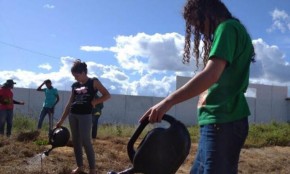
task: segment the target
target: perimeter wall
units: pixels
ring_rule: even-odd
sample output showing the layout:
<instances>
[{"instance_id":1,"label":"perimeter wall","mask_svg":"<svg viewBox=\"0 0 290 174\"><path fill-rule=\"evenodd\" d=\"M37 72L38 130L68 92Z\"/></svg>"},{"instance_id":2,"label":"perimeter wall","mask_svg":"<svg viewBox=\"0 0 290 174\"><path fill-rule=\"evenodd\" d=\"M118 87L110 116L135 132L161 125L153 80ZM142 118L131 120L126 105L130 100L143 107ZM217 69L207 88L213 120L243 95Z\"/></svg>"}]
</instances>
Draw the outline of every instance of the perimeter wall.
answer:
<instances>
[{"instance_id":1,"label":"perimeter wall","mask_svg":"<svg viewBox=\"0 0 290 174\"><path fill-rule=\"evenodd\" d=\"M252 123L269 123L274 121L277 122L290 122L290 99L287 100L287 87L262 85L258 84L250 84L249 89L255 92L254 93L253 97L247 97L247 100L250 107L251 113L249 120ZM138 120L146 110L163 99L162 97L144 96L140 96L122 95L112 94L111 99L104 103L103 113L99 120L99 124L124 124L133 125L138 124ZM44 93L36 91L36 89L18 88L14 88L13 91L15 100L23 100L26 105L15 105L14 113L23 115L38 119L39 114L44 100ZM194 98L174 106L168 113L174 116L187 125L193 125L197 124L196 109L198 97ZM59 91L60 100L55 109L55 119L57 121L64 109L70 95L70 91ZM180 87L190 79L187 77L179 77L178 75L176 82L176 88ZM47 121L46 117L45 121Z\"/></svg>"}]
</instances>

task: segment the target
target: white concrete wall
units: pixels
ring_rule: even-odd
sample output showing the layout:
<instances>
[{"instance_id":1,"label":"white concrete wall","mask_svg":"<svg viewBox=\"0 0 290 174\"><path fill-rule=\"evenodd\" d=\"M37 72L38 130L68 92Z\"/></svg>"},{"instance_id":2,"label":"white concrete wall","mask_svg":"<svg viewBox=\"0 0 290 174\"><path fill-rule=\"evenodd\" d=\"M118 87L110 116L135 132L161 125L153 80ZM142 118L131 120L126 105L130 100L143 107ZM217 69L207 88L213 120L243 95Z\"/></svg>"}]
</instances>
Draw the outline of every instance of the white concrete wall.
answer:
<instances>
[{"instance_id":1,"label":"white concrete wall","mask_svg":"<svg viewBox=\"0 0 290 174\"><path fill-rule=\"evenodd\" d=\"M268 123L273 121L280 122L285 122L290 121L290 100L286 100L287 96L287 87L252 84L249 86L256 89L256 97L248 97L247 99L251 112L249 119L250 123ZM140 117L152 106L163 99L159 97L143 96L136 96L112 94L112 98L106 102L103 111L103 113L100 119L100 124L104 123L113 124L127 124L132 125L137 124ZM14 100L21 100L25 101L25 105L15 105L14 113L20 113L34 118L38 118L44 99L44 93L36 91L36 89L14 88ZM174 116L187 125L193 125L197 124L197 109L196 109L198 97L194 98L179 104L172 108L168 113ZM61 116L70 95L70 91L59 91L60 100L55 109L55 116L56 120ZM180 87L189 80L189 78L181 77L177 77L176 88Z\"/></svg>"},{"instance_id":2,"label":"white concrete wall","mask_svg":"<svg viewBox=\"0 0 290 174\"><path fill-rule=\"evenodd\" d=\"M255 111L252 111L252 116L254 116L255 117L254 122L257 123L266 123L274 121L279 122L285 122L290 121L290 118L288 110L287 112L289 105L289 101L286 100L287 96L287 87L278 86L274 86L255 84L251 84L250 87L256 89L255 107Z\"/></svg>"},{"instance_id":3,"label":"white concrete wall","mask_svg":"<svg viewBox=\"0 0 290 174\"><path fill-rule=\"evenodd\" d=\"M290 99L288 96L287 103L287 121L290 122Z\"/></svg>"}]
</instances>

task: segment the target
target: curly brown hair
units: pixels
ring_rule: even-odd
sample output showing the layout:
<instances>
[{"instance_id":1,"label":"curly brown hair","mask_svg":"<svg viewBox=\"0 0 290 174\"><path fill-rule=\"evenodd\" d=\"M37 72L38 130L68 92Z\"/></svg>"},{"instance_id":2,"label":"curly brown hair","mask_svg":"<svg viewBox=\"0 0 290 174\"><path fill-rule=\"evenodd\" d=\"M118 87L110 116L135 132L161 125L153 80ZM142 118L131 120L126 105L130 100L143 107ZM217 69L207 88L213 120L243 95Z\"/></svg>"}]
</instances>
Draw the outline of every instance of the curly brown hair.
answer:
<instances>
[{"instance_id":1,"label":"curly brown hair","mask_svg":"<svg viewBox=\"0 0 290 174\"><path fill-rule=\"evenodd\" d=\"M71 73L81 73L83 72L87 74L87 66L85 62L83 62L79 59L75 60L73 65L71 69Z\"/></svg>"},{"instance_id":2,"label":"curly brown hair","mask_svg":"<svg viewBox=\"0 0 290 174\"><path fill-rule=\"evenodd\" d=\"M227 8L224 3L219 0L187 0L187 1L184 7L183 16L186 22L186 26L185 41L183 59L183 63L189 63L191 56L191 35L193 34L194 38L194 42L193 53L195 57L196 61L196 68L199 64L199 59L202 57L204 67L209 59L209 54L211 46L213 39L213 34L215 29L223 20L230 19L234 19L239 21L237 18L233 17L229 10ZM206 18L209 22L209 33L204 33L205 23ZM203 43L202 51L201 54L199 48L201 39Z\"/></svg>"}]
</instances>

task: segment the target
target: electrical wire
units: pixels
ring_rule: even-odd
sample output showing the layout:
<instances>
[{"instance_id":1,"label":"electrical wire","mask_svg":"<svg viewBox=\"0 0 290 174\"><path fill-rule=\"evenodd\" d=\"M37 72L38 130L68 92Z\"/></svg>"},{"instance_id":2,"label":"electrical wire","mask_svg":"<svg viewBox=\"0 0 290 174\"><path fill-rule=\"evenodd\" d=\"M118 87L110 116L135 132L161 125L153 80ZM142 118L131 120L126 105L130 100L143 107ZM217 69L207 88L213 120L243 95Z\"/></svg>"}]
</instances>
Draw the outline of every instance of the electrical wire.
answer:
<instances>
[{"instance_id":1,"label":"electrical wire","mask_svg":"<svg viewBox=\"0 0 290 174\"><path fill-rule=\"evenodd\" d=\"M1 41L0 40L0 44L1 44L15 48L29 52L35 54L43 56L52 58L56 59L60 59L60 57L58 57L50 55L36 51L29 49L16 45Z\"/></svg>"}]
</instances>

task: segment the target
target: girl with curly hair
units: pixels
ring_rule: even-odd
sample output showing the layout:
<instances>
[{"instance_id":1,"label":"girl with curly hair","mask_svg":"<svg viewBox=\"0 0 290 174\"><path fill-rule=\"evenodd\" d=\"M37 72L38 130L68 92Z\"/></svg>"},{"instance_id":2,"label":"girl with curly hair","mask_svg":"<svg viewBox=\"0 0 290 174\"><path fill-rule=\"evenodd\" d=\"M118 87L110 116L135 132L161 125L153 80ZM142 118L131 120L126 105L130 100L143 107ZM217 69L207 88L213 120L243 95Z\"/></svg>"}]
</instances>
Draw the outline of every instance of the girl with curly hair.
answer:
<instances>
[{"instance_id":1,"label":"girl with curly hair","mask_svg":"<svg viewBox=\"0 0 290 174\"><path fill-rule=\"evenodd\" d=\"M187 83L157 104L149 109L141 118L140 121L147 119L152 123L161 121L164 114L173 106L194 97L199 96L198 106L198 123L200 127L200 136L198 149L195 160L192 166L190 174L210 174L214 173L221 174L229 174L238 173L238 163L241 149L245 141L248 134L248 118L250 112L245 95L249 82L250 63L254 61L254 48L252 44L251 38L243 24L231 14L223 2L219 0L187 0L185 5L183 14L186 24L186 29L183 62L186 63L190 62L192 55L195 57L196 66L199 67L199 61L202 60L203 67L202 71L190 79ZM194 36L193 45L191 49L191 37Z\"/></svg>"}]
</instances>

